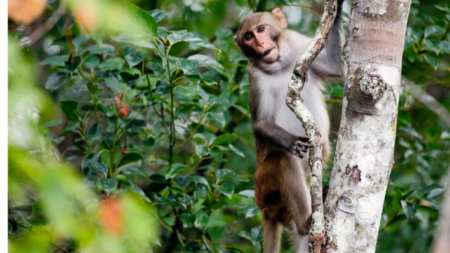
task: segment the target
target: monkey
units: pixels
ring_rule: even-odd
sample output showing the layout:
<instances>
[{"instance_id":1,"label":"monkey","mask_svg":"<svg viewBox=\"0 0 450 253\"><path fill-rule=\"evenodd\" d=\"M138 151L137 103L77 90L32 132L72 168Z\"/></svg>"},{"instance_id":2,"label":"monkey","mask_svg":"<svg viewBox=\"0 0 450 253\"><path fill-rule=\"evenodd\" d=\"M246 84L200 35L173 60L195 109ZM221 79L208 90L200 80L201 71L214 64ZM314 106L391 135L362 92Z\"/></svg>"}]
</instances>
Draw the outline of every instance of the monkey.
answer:
<instances>
[{"instance_id":1,"label":"monkey","mask_svg":"<svg viewBox=\"0 0 450 253\"><path fill-rule=\"evenodd\" d=\"M295 64L310 44L312 39L295 31L287 29L287 22L281 10L277 8L270 12L251 13L242 21L234 38L238 46L249 61L247 68L250 85L248 101L252 120L252 125L256 146L257 167L255 177L255 201L263 216L264 253L277 253L280 249L280 239L283 226L290 227L294 253L308 252L309 229L311 218L311 200L309 182L310 174L307 151L310 145L300 121L284 102ZM308 80L300 94L304 103L313 116L320 133L324 162L330 154L329 135L330 122L323 93L325 78L342 76L343 72L341 56L344 38L341 17L343 0L338 0L337 16L331 28L323 50L315 59L308 72Z\"/></svg>"}]
</instances>

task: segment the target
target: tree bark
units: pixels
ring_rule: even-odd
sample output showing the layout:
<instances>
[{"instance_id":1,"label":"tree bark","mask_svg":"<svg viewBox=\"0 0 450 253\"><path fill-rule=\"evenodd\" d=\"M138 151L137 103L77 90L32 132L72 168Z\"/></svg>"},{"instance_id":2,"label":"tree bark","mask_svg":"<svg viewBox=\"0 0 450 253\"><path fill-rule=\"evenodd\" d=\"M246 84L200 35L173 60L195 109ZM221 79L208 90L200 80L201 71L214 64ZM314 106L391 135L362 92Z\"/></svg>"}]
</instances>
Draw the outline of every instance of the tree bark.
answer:
<instances>
[{"instance_id":1,"label":"tree bark","mask_svg":"<svg viewBox=\"0 0 450 253\"><path fill-rule=\"evenodd\" d=\"M446 191L443 197L440 214L438 225L438 229L436 229L435 234L435 240L433 243L433 248L432 253L445 253L449 251L450 247L450 168L447 173L445 184Z\"/></svg>"},{"instance_id":2,"label":"tree bark","mask_svg":"<svg viewBox=\"0 0 450 253\"><path fill-rule=\"evenodd\" d=\"M347 43L343 52L345 79L343 105L340 128L328 193L325 205L326 252L375 252L383 203L393 163L398 105L400 89L402 58L406 26L410 8L411 0L355 0L353 3Z\"/></svg>"}]
</instances>

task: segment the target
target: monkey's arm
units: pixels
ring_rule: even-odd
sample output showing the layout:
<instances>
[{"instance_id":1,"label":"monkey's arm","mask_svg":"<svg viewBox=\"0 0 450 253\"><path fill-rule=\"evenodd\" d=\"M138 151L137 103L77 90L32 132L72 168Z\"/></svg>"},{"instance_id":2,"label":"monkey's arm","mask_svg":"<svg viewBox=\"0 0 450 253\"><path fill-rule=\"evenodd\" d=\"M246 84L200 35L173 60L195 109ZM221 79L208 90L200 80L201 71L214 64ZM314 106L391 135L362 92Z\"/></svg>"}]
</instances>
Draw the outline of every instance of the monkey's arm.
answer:
<instances>
[{"instance_id":1,"label":"monkey's arm","mask_svg":"<svg viewBox=\"0 0 450 253\"><path fill-rule=\"evenodd\" d=\"M338 8L335 20L329 32L328 37L325 42L325 47L311 65L311 69L315 72L320 76L325 77L338 77L343 76L342 60L341 58L342 54L342 50L345 39L342 24L342 10L343 0L338 0Z\"/></svg>"},{"instance_id":2,"label":"monkey's arm","mask_svg":"<svg viewBox=\"0 0 450 253\"><path fill-rule=\"evenodd\" d=\"M290 133L276 124L275 122L268 120L258 120L254 122L252 127L255 137L274 146L285 150L301 158L303 158L302 152L306 153L308 148L310 145L308 144L309 138L308 136L297 136Z\"/></svg>"}]
</instances>

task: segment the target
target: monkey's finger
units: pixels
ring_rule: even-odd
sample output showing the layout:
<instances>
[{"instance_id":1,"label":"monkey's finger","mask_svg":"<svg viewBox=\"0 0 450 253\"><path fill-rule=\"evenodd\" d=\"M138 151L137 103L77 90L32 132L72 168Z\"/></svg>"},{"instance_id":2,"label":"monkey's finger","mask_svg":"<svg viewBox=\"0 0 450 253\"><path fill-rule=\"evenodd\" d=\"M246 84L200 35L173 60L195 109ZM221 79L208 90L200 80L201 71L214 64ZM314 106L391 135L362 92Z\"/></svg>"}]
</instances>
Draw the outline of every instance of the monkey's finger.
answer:
<instances>
[{"instance_id":1,"label":"monkey's finger","mask_svg":"<svg viewBox=\"0 0 450 253\"><path fill-rule=\"evenodd\" d=\"M303 158L303 155L299 152L295 150L294 149L293 154L298 157Z\"/></svg>"},{"instance_id":2,"label":"monkey's finger","mask_svg":"<svg viewBox=\"0 0 450 253\"><path fill-rule=\"evenodd\" d=\"M299 136L298 139L299 140L303 142L309 142L311 138L308 136Z\"/></svg>"},{"instance_id":3,"label":"monkey's finger","mask_svg":"<svg viewBox=\"0 0 450 253\"><path fill-rule=\"evenodd\" d=\"M309 143L300 141L301 140L297 140L296 142L295 140L295 144L296 146L305 147L310 147L311 145Z\"/></svg>"}]
</instances>

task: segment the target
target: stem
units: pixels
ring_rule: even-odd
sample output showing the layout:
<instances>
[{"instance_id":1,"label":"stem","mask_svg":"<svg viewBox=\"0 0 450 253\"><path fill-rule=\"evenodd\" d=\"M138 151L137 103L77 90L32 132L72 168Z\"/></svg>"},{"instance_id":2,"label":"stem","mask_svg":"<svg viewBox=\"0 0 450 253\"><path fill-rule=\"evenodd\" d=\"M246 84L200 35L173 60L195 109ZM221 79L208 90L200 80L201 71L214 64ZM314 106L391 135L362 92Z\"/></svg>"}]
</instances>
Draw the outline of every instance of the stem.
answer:
<instances>
[{"instance_id":1,"label":"stem","mask_svg":"<svg viewBox=\"0 0 450 253\"><path fill-rule=\"evenodd\" d=\"M170 122L169 149L169 166L172 165L173 159L173 148L175 144L176 138L175 139L175 134L174 111L174 96L173 91L174 85L172 81L172 79L170 67L170 63L168 59L168 52L170 51L170 47L168 50L166 47L164 48L166 63L168 77L168 81L170 89L170 97L171 101L170 106L170 113L171 117Z\"/></svg>"}]
</instances>

